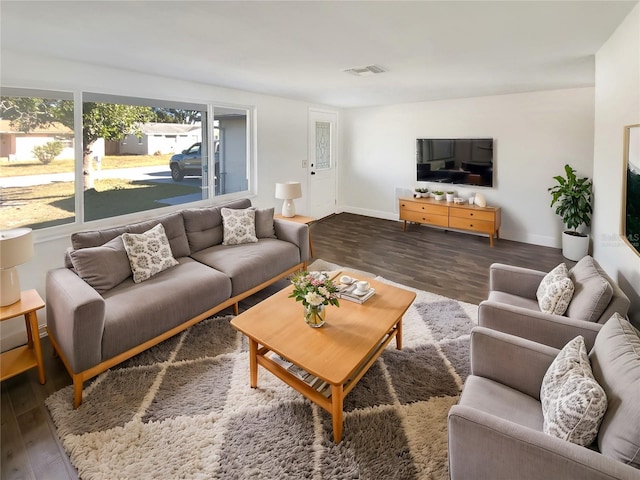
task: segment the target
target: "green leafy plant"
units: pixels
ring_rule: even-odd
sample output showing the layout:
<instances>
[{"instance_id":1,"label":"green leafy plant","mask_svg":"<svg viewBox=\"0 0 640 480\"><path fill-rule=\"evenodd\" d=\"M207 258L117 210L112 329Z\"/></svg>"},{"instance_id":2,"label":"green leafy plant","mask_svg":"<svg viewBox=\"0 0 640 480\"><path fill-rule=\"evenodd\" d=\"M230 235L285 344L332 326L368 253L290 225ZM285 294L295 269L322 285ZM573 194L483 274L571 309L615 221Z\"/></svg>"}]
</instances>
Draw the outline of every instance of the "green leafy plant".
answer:
<instances>
[{"instance_id":1,"label":"green leafy plant","mask_svg":"<svg viewBox=\"0 0 640 480\"><path fill-rule=\"evenodd\" d=\"M418 193L426 193L428 192L428 188L415 188L415 191Z\"/></svg>"},{"instance_id":2,"label":"green leafy plant","mask_svg":"<svg viewBox=\"0 0 640 480\"><path fill-rule=\"evenodd\" d=\"M301 271L292 278L293 290L289 297L302 302L304 306L311 306L316 307L320 305L326 305L330 304L339 307L337 287L326 275L318 272Z\"/></svg>"},{"instance_id":3,"label":"green leafy plant","mask_svg":"<svg viewBox=\"0 0 640 480\"><path fill-rule=\"evenodd\" d=\"M558 184L547 189L552 194L551 207L556 206L555 213L560 216L563 222L570 231L565 232L572 235L583 236L576 230L582 225L590 226L592 210L592 183L590 179L586 178L577 178L575 170L568 164L564 166L566 177L558 176L553 177Z\"/></svg>"},{"instance_id":4,"label":"green leafy plant","mask_svg":"<svg viewBox=\"0 0 640 480\"><path fill-rule=\"evenodd\" d=\"M53 141L39 146L35 146L32 151L36 157L43 165L47 165L51 163L63 150L63 144L59 141Z\"/></svg>"},{"instance_id":5,"label":"green leafy plant","mask_svg":"<svg viewBox=\"0 0 640 480\"><path fill-rule=\"evenodd\" d=\"M434 191L433 194L436 195L444 195L444 192L442 191Z\"/></svg>"}]
</instances>

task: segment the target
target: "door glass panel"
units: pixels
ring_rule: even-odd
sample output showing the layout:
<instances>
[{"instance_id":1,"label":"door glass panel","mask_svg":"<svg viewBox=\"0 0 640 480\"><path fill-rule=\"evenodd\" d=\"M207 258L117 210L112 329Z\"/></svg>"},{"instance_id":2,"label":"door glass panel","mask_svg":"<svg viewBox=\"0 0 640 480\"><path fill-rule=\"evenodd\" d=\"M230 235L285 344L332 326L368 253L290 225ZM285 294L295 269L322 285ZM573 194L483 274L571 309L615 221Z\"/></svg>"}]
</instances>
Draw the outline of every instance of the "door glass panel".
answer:
<instances>
[{"instance_id":1,"label":"door glass panel","mask_svg":"<svg viewBox=\"0 0 640 480\"><path fill-rule=\"evenodd\" d=\"M316 122L316 170L328 169L331 168L331 122Z\"/></svg>"}]
</instances>

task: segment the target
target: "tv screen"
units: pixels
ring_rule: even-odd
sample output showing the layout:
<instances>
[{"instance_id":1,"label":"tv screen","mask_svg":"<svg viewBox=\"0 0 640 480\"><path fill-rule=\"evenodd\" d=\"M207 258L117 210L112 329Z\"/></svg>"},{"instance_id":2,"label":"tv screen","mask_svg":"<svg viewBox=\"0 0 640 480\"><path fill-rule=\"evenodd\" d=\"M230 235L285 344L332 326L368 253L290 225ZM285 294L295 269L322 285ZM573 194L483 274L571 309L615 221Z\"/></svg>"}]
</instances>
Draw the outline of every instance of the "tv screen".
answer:
<instances>
[{"instance_id":1,"label":"tv screen","mask_svg":"<svg viewBox=\"0 0 640 480\"><path fill-rule=\"evenodd\" d=\"M493 187L493 139L482 138L480 139L417 139L416 155L417 159L417 180L422 181L468 185Z\"/></svg>"}]
</instances>

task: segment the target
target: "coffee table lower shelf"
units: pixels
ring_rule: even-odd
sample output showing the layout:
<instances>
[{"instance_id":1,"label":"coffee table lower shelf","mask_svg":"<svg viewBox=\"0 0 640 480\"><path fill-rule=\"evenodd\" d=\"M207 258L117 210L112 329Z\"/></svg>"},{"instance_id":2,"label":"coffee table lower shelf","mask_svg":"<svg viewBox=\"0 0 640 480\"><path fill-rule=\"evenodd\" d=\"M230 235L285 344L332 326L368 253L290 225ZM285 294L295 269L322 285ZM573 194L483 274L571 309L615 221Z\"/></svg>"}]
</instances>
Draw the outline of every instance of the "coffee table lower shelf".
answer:
<instances>
[{"instance_id":1,"label":"coffee table lower shelf","mask_svg":"<svg viewBox=\"0 0 640 480\"><path fill-rule=\"evenodd\" d=\"M342 438L343 416L343 408L344 398L355 386L377 359L385 348L395 336L397 348L401 350L401 335L397 335L401 330L401 320L386 335L374 350L356 370L344 384L334 384L321 377L317 377L331 385L331 394L328 398L267 356L272 351L265 347L259 347L258 342L249 337L250 375L250 384L252 388L257 388L258 365L260 365L297 391L332 415L333 434L335 443L340 443Z\"/></svg>"}]
</instances>

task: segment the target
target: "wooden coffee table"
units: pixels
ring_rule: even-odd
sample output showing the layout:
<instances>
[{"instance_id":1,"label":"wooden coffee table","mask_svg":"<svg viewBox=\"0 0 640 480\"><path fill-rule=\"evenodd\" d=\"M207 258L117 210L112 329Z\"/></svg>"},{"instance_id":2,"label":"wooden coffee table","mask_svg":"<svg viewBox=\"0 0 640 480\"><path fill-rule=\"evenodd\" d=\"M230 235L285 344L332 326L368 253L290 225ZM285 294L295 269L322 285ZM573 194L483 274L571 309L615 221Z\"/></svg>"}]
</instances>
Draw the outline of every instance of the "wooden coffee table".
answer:
<instances>
[{"instance_id":1,"label":"wooden coffee table","mask_svg":"<svg viewBox=\"0 0 640 480\"><path fill-rule=\"evenodd\" d=\"M364 375L395 336L397 349L402 349L402 317L415 298L415 293L370 279L366 279L377 293L362 305L342 299L339 307L328 306L325 326L311 329L304 321L302 304L288 297L293 286L284 289L234 318L230 324L247 336L249 341L250 385L253 389L257 387L258 369L260 365L332 415L334 442L339 443L342 437L343 404L344 398ZM272 358L275 353L301 369L318 378L320 383L326 382L327 388L315 389ZM341 272L337 276L344 274L357 278L357 273Z\"/></svg>"}]
</instances>

